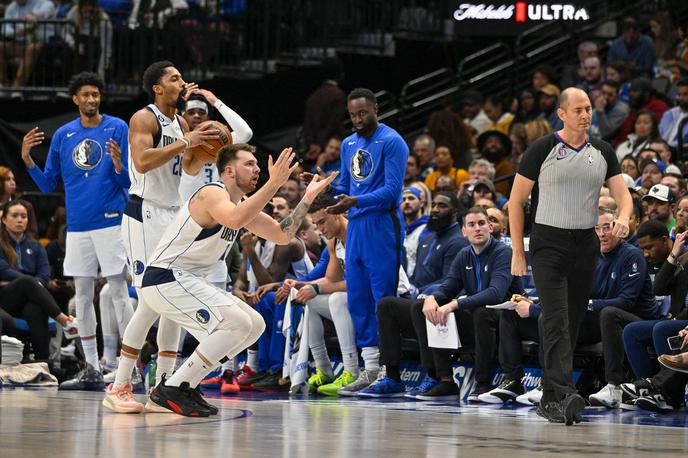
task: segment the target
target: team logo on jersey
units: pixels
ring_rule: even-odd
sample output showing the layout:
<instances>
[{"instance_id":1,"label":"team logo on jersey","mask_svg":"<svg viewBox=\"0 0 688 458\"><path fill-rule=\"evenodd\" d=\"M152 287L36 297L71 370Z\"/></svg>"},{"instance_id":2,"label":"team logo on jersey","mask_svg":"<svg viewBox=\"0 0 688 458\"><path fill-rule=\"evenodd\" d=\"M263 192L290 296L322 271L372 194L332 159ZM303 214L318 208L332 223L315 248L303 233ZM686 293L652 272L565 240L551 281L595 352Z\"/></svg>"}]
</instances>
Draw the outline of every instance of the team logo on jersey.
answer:
<instances>
[{"instance_id":1,"label":"team logo on jersey","mask_svg":"<svg viewBox=\"0 0 688 458\"><path fill-rule=\"evenodd\" d=\"M138 260L135 260L133 265L134 271L136 275L139 275L143 273L145 269L145 267L144 263Z\"/></svg>"},{"instance_id":2,"label":"team logo on jersey","mask_svg":"<svg viewBox=\"0 0 688 458\"><path fill-rule=\"evenodd\" d=\"M561 147L558 151L557 156L557 160L560 160L566 158L568 155L568 151L565 147Z\"/></svg>"},{"instance_id":3,"label":"team logo on jersey","mask_svg":"<svg viewBox=\"0 0 688 458\"><path fill-rule=\"evenodd\" d=\"M73 149L72 158L75 165L82 170L91 170L98 166L102 159L103 155L103 150L101 146L97 141L90 139L84 139Z\"/></svg>"},{"instance_id":4,"label":"team logo on jersey","mask_svg":"<svg viewBox=\"0 0 688 458\"><path fill-rule=\"evenodd\" d=\"M589 154L588 157L588 162L590 166L592 166L594 162L593 158L591 154Z\"/></svg>"},{"instance_id":5,"label":"team logo on jersey","mask_svg":"<svg viewBox=\"0 0 688 458\"><path fill-rule=\"evenodd\" d=\"M360 149L352 156L350 167L352 177L357 181L363 181L371 175L374 166L374 163L371 155L367 150Z\"/></svg>"},{"instance_id":6,"label":"team logo on jersey","mask_svg":"<svg viewBox=\"0 0 688 458\"><path fill-rule=\"evenodd\" d=\"M205 309L198 309L195 315L197 321L202 324L207 324L210 319L210 313Z\"/></svg>"}]
</instances>

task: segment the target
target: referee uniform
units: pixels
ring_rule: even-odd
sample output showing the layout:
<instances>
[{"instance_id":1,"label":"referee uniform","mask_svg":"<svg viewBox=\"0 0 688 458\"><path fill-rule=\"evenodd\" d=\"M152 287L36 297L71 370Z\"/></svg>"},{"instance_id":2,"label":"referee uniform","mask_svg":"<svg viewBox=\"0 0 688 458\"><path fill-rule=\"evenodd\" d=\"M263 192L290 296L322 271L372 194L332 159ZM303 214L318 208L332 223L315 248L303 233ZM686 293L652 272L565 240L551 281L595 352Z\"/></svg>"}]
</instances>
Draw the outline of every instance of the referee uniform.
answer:
<instances>
[{"instance_id":1,"label":"referee uniform","mask_svg":"<svg viewBox=\"0 0 688 458\"><path fill-rule=\"evenodd\" d=\"M596 261L599 254L599 242L594 230L598 216L598 201L600 189L606 180L621 173L620 167L613 148L602 140L590 139L577 149L566 144L556 132L534 142L526 151L518 169L519 174L535 182L531 195L532 203L532 228L530 243L533 276L542 307L540 326L541 344L544 350L543 396L542 403L559 400L576 391L572 376L572 353L577 341L579 328L585 314L593 284Z\"/></svg>"}]
</instances>

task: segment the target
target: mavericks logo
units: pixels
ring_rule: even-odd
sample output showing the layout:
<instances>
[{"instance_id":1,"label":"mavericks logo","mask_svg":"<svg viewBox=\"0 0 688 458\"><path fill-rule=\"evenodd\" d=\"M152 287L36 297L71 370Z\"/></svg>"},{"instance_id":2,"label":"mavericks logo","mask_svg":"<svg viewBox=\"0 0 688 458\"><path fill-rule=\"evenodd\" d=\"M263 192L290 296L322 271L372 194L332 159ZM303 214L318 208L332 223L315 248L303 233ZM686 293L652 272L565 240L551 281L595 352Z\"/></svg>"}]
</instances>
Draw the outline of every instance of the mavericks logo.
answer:
<instances>
[{"instance_id":1,"label":"mavericks logo","mask_svg":"<svg viewBox=\"0 0 688 458\"><path fill-rule=\"evenodd\" d=\"M207 309L198 309L195 315L198 322L202 324L207 324L210 319L210 315Z\"/></svg>"},{"instance_id":2,"label":"mavericks logo","mask_svg":"<svg viewBox=\"0 0 688 458\"><path fill-rule=\"evenodd\" d=\"M90 170L98 166L103 156L103 149L99 143L90 139L84 139L75 147L72 153L72 158L75 165L82 170Z\"/></svg>"},{"instance_id":3,"label":"mavericks logo","mask_svg":"<svg viewBox=\"0 0 688 458\"><path fill-rule=\"evenodd\" d=\"M369 177L373 170L374 164L371 154L367 151L359 148L353 156L351 160L350 169L352 177L357 181L363 181Z\"/></svg>"}]
</instances>

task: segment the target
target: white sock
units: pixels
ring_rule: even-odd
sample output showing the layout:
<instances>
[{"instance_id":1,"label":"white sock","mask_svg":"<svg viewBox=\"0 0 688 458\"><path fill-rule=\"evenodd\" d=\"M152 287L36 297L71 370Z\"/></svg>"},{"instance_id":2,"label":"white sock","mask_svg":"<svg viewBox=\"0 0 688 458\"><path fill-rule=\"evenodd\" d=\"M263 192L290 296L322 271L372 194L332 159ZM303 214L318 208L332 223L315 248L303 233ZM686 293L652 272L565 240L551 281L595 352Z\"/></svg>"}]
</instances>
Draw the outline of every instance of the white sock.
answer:
<instances>
[{"instance_id":1,"label":"white sock","mask_svg":"<svg viewBox=\"0 0 688 458\"><path fill-rule=\"evenodd\" d=\"M87 363L91 365L95 370L100 371L100 367L98 354L97 349L97 343L95 338L90 339L82 339L82 347L84 352L84 356Z\"/></svg>"},{"instance_id":2,"label":"white sock","mask_svg":"<svg viewBox=\"0 0 688 458\"><path fill-rule=\"evenodd\" d=\"M115 367L117 358L117 352L119 340L117 335L103 335L104 351L104 357L107 365L111 367Z\"/></svg>"},{"instance_id":3,"label":"white sock","mask_svg":"<svg viewBox=\"0 0 688 458\"><path fill-rule=\"evenodd\" d=\"M235 369L235 358L228 358L228 360L222 364L221 368L223 372L226 371L234 371Z\"/></svg>"},{"instance_id":4,"label":"white sock","mask_svg":"<svg viewBox=\"0 0 688 458\"><path fill-rule=\"evenodd\" d=\"M327 353L326 345L318 345L310 348L316 367L321 370L330 377L334 376L333 375L332 365Z\"/></svg>"},{"instance_id":5,"label":"white sock","mask_svg":"<svg viewBox=\"0 0 688 458\"><path fill-rule=\"evenodd\" d=\"M204 374L212 368L199 356L198 352L194 352L174 374L172 377L166 380L166 386L172 386L179 387L184 381L189 382L190 387L194 387L197 385L192 384L192 380L196 378L200 373Z\"/></svg>"},{"instance_id":6,"label":"white sock","mask_svg":"<svg viewBox=\"0 0 688 458\"><path fill-rule=\"evenodd\" d=\"M252 369L256 372L258 368L259 354L258 350L254 350L248 349L247 352L247 360L246 364Z\"/></svg>"},{"instance_id":7,"label":"white sock","mask_svg":"<svg viewBox=\"0 0 688 458\"><path fill-rule=\"evenodd\" d=\"M359 360L357 350L355 346L351 348L341 348L343 361L344 369L350 372L353 376L358 376L359 372Z\"/></svg>"},{"instance_id":8,"label":"white sock","mask_svg":"<svg viewBox=\"0 0 688 458\"><path fill-rule=\"evenodd\" d=\"M172 374L173 374L176 360L176 352L174 357L170 356L163 355L162 353L158 353L157 361L156 378L156 387L162 379L162 375L165 374L167 379L171 378Z\"/></svg>"},{"instance_id":9,"label":"white sock","mask_svg":"<svg viewBox=\"0 0 688 458\"><path fill-rule=\"evenodd\" d=\"M186 381L192 388L196 387L205 376L216 366L220 359L229 353L233 347L244 341L245 339L228 330L216 330L213 333L203 339L194 352L168 381L165 385L172 386L177 386Z\"/></svg>"},{"instance_id":10,"label":"white sock","mask_svg":"<svg viewBox=\"0 0 688 458\"><path fill-rule=\"evenodd\" d=\"M122 350L120 357L116 373L115 380L113 387L118 388L131 382L132 374L135 365L138 357L127 353Z\"/></svg>"},{"instance_id":11,"label":"white sock","mask_svg":"<svg viewBox=\"0 0 688 458\"><path fill-rule=\"evenodd\" d=\"M379 371L380 367L379 362L379 355L380 357L379 347L375 346L376 347L363 347L361 353L364 362L364 366L365 370L375 372Z\"/></svg>"}]
</instances>

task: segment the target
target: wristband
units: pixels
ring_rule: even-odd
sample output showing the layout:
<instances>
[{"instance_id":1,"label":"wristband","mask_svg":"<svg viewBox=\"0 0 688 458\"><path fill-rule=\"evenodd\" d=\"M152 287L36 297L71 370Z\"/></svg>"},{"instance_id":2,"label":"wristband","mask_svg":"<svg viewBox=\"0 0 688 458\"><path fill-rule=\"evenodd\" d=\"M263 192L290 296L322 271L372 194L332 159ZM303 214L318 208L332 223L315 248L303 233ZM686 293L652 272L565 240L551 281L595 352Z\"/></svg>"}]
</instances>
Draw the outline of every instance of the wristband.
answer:
<instances>
[{"instance_id":1,"label":"wristband","mask_svg":"<svg viewBox=\"0 0 688 458\"><path fill-rule=\"evenodd\" d=\"M316 295L320 295L320 286L318 284L312 283L310 285L314 290L316 293Z\"/></svg>"},{"instance_id":2,"label":"wristband","mask_svg":"<svg viewBox=\"0 0 688 458\"><path fill-rule=\"evenodd\" d=\"M184 135L181 139L185 144L185 150L191 147L191 142L189 138L185 136Z\"/></svg>"},{"instance_id":3,"label":"wristband","mask_svg":"<svg viewBox=\"0 0 688 458\"><path fill-rule=\"evenodd\" d=\"M672 260L677 258L677 256L672 253L674 252L670 252L669 257L669 258L673 259Z\"/></svg>"}]
</instances>

